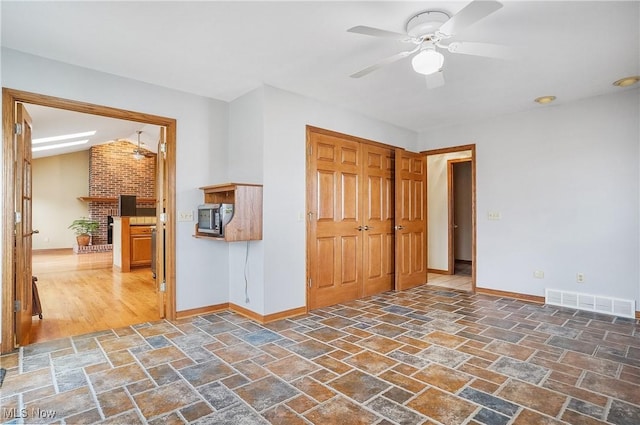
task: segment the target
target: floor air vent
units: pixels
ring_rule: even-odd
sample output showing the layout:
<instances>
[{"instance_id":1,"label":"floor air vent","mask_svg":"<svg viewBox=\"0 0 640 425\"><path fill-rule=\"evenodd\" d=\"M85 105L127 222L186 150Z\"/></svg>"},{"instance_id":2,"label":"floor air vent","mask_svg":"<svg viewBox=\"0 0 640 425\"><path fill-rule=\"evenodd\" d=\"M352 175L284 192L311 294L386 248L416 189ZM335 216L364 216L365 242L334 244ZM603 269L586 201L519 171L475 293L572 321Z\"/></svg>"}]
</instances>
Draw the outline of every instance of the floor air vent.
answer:
<instances>
[{"instance_id":1,"label":"floor air vent","mask_svg":"<svg viewBox=\"0 0 640 425\"><path fill-rule=\"evenodd\" d=\"M635 301L595 295L565 291L550 289L545 289L545 302L546 304L573 308L583 310L624 317L635 318Z\"/></svg>"}]
</instances>

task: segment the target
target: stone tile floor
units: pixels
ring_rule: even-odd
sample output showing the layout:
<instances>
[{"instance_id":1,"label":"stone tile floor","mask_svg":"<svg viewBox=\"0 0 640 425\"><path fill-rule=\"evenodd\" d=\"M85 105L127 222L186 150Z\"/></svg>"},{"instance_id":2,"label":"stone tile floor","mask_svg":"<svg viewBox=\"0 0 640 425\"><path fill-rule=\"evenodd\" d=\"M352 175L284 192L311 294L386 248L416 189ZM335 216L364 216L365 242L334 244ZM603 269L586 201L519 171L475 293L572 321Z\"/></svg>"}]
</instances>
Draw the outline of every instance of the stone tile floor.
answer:
<instances>
[{"instance_id":1,"label":"stone tile floor","mask_svg":"<svg viewBox=\"0 0 640 425\"><path fill-rule=\"evenodd\" d=\"M0 396L3 423L217 424L483 424L488 425L561 424L640 424L640 325L638 321L429 286L398 293L389 293L314 311L307 316L261 325L228 311L172 322L162 321L30 345L1 358L2 366L8 370Z\"/></svg>"}]
</instances>

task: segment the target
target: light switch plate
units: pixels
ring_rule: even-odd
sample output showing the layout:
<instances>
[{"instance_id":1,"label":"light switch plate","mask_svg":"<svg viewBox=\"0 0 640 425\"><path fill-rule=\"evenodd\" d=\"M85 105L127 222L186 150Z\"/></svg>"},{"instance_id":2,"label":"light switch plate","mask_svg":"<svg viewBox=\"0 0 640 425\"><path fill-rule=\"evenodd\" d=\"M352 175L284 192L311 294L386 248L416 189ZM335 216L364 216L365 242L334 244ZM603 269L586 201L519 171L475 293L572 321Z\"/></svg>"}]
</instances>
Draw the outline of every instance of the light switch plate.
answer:
<instances>
[{"instance_id":1,"label":"light switch plate","mask_svg":"<svg viewBox=\"0 0 640 425\"><path fill-rule=\"evenodd\" d=\"M488 220L500 220L501 218L501 213L497 211L489 211L487 215Z\"/></svg>"},{"instance_id":2,"label":"light switch plate","mask_svg":"<svg viewBox=\"0 0 640 425\"><path fill-rule=\"evenodd\" d=\"M189 222L193 221L193 211L179 211L178 214L178 221L183 222Z\"/></svg>"}]
</instances>

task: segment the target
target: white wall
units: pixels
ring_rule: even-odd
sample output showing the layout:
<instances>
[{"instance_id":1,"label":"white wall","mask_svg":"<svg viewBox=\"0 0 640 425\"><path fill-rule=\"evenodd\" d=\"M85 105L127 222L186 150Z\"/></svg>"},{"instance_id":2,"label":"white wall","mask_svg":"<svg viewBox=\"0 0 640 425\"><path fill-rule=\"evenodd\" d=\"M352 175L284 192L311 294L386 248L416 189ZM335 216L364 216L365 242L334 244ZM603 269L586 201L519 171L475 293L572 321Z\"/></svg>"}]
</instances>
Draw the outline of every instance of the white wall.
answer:
<instances>
[{"instance_id":1,"label":"white wall","mask_svg":"<svg viewBox=\"0 0 640 425\"><path fill-rule=\"evenodd\" d=\"M422 150L472 143L476 143L477 247L477 286L481 287L541 296L545 287L607 295L640 301L639 250L640 177L639 172L640 108L640 90L635 89L567 104L541 106L531 111L503 116L480 123L437 129L420 135ZM501 212L500 221L487 221L488 211ZM585 273L586 281L580 285L575 282L577 272ZM544 279L533 279L533 270L544 270Z\"/></svg>"},{"instance_id":2,"label":"white wall","mask_svg":"<svg viewBox=\"0 0 640 425\"><path fill-rule=\"evenodd\" d=\"M305 270L306 258L306 172L306 125L314 126L415 150L417 133L371 119L312 99L271 87L265 86L264 91L265 108L264 117L265 126L264 139L264 223L264 315L304 306L306 302Z\"/></svg>"},{"instance_id":3,"label":"white wall","mask_svg":"<svg viewBox=\"0 0 640 425\"><path fill-rule=\"evenodd\" d=\"M228 178L230 182L263 184L264 121L263 113L264 105L264 95L263 88L258 88L233 101L229 107ZM264 268L263 241L229 243L229 302L248 309L260 314L264 314Z\"/></svg>"},{"instance_id":4,"label":"white wall","mask_svg":"<svg viewBox=\"0 0 640 425\"><path fill-rule=\"evenodd\" d=\"M68 227L74 219L84 216L89 217L88 203L79 200L77 196L87 196L89 192L89 150L84 151L33 159L32 164L32 194L33 198L32 209L32 227L40 231L32 237L34 250L44 249L71 248L76 242L74 232Z\"/></svg>"},{"instance_id":5,"label":"white wall","mask_svg":"<svg viewBox=\"0 0 640 425\"><path fill-rule=\"evenodd\" d=\"M306 125L321 127L414 150L417 140L416 133L369 119L348 111L266 85L241 97L230 103L229 180L252 183L263 183L263 241L250 241L247 261L247 242L229 243L229 301L262 315L266 315L301 307L306 304L306 226L305 220L306 214ZM245 303L245 284L249 301Z\"/></svg>"},{"instance_id":6,"label":"white wall","mask_svg":"<svg viewBox=\"0 0 640 425\"><path fill-rule=\"evenodd\" d=\"M194 211L204 196L198 188L226 178L228 104L222 102L62 63L2 48L2 86L16 89L173 118L177 119L177 145L176 198L178 211ZM194 222L178 222L176 240L176 296L177 311L228 302L228 246L192 237L194 230Z\"/></svg>"},{"instance_id":7,"label":"white wall","mask_svg":"<svg viewBox=\"0 0 640 425\"><path fill-rule=\"evenodd\" d=\"M467 158L471 157L471 150L466 151L452 152L427 156L427 200L428 212L427 216L428 226L427 238L428 242L428 268L438 270L444 271L448 270L448 190L448 168L447 161L452 159Z\"/></svg>"}]
</instances>

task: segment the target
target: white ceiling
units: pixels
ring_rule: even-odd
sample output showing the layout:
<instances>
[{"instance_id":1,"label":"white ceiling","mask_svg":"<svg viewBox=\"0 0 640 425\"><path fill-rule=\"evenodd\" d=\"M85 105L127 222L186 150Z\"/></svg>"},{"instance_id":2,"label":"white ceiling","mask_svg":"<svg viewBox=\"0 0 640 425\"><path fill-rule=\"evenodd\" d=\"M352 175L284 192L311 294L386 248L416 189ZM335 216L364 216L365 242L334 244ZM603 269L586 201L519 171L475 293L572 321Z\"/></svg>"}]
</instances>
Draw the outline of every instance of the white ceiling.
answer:
<instances>
[{"instance_id":1,"label":"white ceiling","mask_svg":"<svg viewBox=\"0 0 640 425\"><path fill-rule=\"evenodd\" d=\"M54 155L59 155L84 150L94 145L113 142L115 140L128 140L131 144L131 152L137 148L137 131L143 131L140 135L141 148L154 152L157 150L157 144L159 136L159 127L140 123L57 109L28 104L24 106L34 122L32 135L33 139L47 137L96 131L94 136L77 138L72 140L89 140L86 144L60 148L54 150L38 151L33 153L34 159ZM41 146L63 143L67 141L60 141L36 145Z\"/></svg>"},{"instance_id":2,"label":"white ceiling","mask_svg":"<svg viewBox=\"0 0 640 425\"><path fill-rule=\"evenodd\" d=\"M185 2L59 2L1 1L2 46L81 66L230 102L263 83L357 111L370 117L416 131L541 107L532 100L541 95L557 95L557 104L621 90L611 83L622 77L640 74L640 1L503 1L504 7L455 36L455 40L506 44L514 54L507 61L445 52L445 87L427 90L423 76L414 73L407 58L359 79L349 78L352 73L411 46L404 43L346 32L349 27L364 25L404 33L406 21L417 12L435 8L455 14L469 3L465 1L382 2L378 1L225 2L215 1Z\"/></svg>"}]
</instances>

